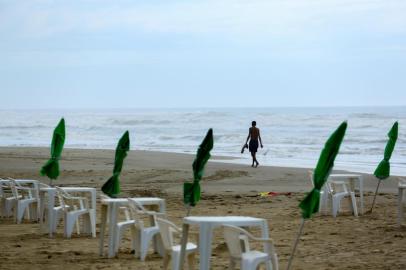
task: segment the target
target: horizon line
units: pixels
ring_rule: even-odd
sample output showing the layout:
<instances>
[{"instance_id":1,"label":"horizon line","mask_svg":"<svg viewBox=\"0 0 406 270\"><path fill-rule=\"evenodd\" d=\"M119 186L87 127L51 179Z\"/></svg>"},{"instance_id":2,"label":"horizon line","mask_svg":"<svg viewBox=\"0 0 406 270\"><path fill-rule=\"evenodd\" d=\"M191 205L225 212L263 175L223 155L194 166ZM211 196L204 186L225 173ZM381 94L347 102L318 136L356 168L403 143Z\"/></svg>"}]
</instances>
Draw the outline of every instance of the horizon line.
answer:
<instances>
[{"instance_id":1,"label":"horizon line","mask_svg":"<svg viewBox=\"0 0 406 270\"><path fill-rule=\"evenodd\" d=\"M293 108L300 108L307 109L318 108L322 109L335 108L371 108L406 107L406 103L405 105L336 105L332 106L324 105L316 106L318 105L304 106L248 106L203 106L195 107L189 106L167 107L127 107L129 106L121 107L77 107L49 108L0 108L0 111L16 110L21 111L32 111L63 110L119 110L134 110L143 109L147 110L166 109L170 110L173 109L261 109L284 108L288 109Z\"/></svg>"}]
</instances>

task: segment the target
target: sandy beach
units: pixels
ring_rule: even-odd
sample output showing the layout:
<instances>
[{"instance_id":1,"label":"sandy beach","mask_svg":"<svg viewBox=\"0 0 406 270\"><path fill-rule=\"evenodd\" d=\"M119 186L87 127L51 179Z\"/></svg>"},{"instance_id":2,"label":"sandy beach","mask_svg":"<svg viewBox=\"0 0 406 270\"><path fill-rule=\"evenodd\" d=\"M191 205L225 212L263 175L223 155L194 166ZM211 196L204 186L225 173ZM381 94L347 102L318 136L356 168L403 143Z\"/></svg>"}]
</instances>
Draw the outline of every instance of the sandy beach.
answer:
<instances>
[{"instance_id":1,"label":"sandy beach","mask_svg":"<svg viewBox=\"0 0 406 270\"><path fill-rule=\"evenodd\" d=\"M271 236L278 252L280 269L285 269L298 228L301 216L298 204L311 187L306 168L269 167L261 166L255 170L248 165L239 165L219 162L224 158L213 157L207 166L205 176L202 182L202 199L192 211L192 215L243 215L264 218L268 220ZM374 212L357 218L352 215L345 203L343 211L335 220L332 216L317 215L307 222L295 258L293 269L406 269L406 227L398 228L396 224L397 194L397 177L393 177L383 182ZM61 225L55 238L39 233L39 224L27 222L18 226L10 219L0 219L0 269L102 269L162 269L162 260L158 255L150 253L145 262L141 262L131 254L129 237L124 240L117 258L110 259L98 257L98 238L93 239L86 236L75 236L69 240L63 238ZM121 179L122 191L121 197L156 196L166 199L168 218L180 226L185 210L182 201L182 182L192 179L192 169L193 155L140 151L131 151L126 159ZM114 157L114 150L87 150L65 149L61 161L61 176L54 184L64 186L86 186L98 188L98 194L102 185L111 175ZM39 176L39 169L49 156L49 148L15 148L5 147L0 149L0 177L7 177L37 179L45 183L50 182L47 178ZM215 230L211 263L211 269L228 269L228 253L220 230ZM364 175L365 208L369 209L377 181L370 175ZM266 191L283 192L291 192L272 197L260 197L257 193Z\"/></svg>"}]
</instances>

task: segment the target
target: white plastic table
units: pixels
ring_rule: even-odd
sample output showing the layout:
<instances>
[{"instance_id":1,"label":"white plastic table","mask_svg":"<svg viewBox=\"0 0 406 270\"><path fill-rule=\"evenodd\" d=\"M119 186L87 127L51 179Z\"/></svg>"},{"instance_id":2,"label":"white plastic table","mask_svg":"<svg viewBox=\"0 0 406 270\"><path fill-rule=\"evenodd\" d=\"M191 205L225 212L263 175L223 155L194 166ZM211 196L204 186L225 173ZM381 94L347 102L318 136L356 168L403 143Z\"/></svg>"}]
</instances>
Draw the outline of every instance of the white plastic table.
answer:
<instances>
[{"instance_id":1,"label":"white plastic table","mask_svg":"<svg viewBox=\"0 0 406 270\"><path fill-rule=\"evenodd\" d=\"M352 190L354 190L355 186L354 180L357 180L359 194L360 200L360 210L359 212L361 216L364 212L364 203L363 192L364 194L363 187L363 179L362 175L356 174L330 174L329 179L330 180L348 180L350 184Z\"/></svg>"},{"instance_id":2,"label":"white plastic table","mask_svg":"<svg viewBox=\"0 0 406 270\"><path fill-rule=\"evenodd\" d=\"M48 206L47 204L48 210L48 224L45 224L50 238L54 234L53 227L54 213L50 210L53 209L55 205L55 199L57 191L55 187L44 187L39 189L40 191L40 218L41 228L44 228L43 219L44 212L45 206L45 194L48 194ZM94 209L94 220L96 220L96 189L88 187L61 187L64 191L68 192L81 193L89 193L91 197L91 209Z\"/></svg>"},{"instance_id":3,"label":"white plastic table","mask_svg":"<svg viewBox=\"0 0 406 270\"><path fill-rule=\"evenodd\" d=\"M116 228L115 224L117 223L118 210L120 206L124 206L128 205L128 199L124 198L110 198L106 199L102 199L101 204L101 225L100 229L99 250L99 255L103 257L105 227L107 223L109 224L108 241L108 258L112 258L116 255L115 251L116 235ZM140 197L138 198L130 198L133 200L144 206L149 205L147 206L155 205L159 206L159 212L165 213L166 209L165 204L165 200L160 198L150 197Z\"/></svg>"},{"instance_id":4,"label":"white plastic table","mask_svg":"<svg viewBox=\"0 0 406 270\"><path fill-rule=\"evenodd\" d=\"M211 245L212 241L212 230L223 225L231 225L241 227L261 227L261 234L262 238L269 238L268 225L266 220L261 218L248 217L244 216L191 216L183 218L183 225L181 245L180 266L180 270L184 269L183 268L185 257L185 248L188 241L189 225L195 225L199 226L199 236L200 270L209 270L210 268ZM271 270L271 264L267 262L267 270ZM267 249L266 244L263 248ZM265 250L265 252L269 252L269 250Z\"/></svg>"},{"instance_id":5,"label":"white plastic table","mask_svg":"<svg viewBox=\"0 0 406 270\"><path fill-rule=\"evenodd\" d=\"M399 226L402 224L404 215L403 212L403 194L406 189L406 182L399 182L398 187L398 224Z\"/></svg>"}]
</instances>

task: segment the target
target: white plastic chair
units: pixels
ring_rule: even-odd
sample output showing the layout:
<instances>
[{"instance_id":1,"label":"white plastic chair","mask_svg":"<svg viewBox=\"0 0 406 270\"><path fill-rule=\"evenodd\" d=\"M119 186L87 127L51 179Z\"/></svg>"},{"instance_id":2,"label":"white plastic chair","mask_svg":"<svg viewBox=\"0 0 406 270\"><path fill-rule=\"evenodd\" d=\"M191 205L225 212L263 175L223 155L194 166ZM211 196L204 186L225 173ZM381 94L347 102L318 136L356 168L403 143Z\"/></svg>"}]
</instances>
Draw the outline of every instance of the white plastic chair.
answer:
<instances>
[{"instance_id":1,"label":"white plastic chair","mask_svg":"<svg viewBox=\"0 0 406 270\"><path fill-rule=\"evenodd\" d=\"M95 209L90 209L88 199L85 197L76 197L72 196L61 188L60 187L56 187L57 192L61 208L63 212L64 226L64 233L65 237L70 238L72 234L75 223L78 231L79 231L78 221L79 217L83 217L83 225L88 227L88 231L91 231L92 236L96 238L95 223ZM66 201L71 202L67 205ZM79 203L79 208L77 207Z\"/></svg>"},{"instance_id":2,"label":"white plastic chair","mask_svg":"<svg viewBox=\"0 0 406 270\"><path fill-rule=\"evenodd\" d=\"M341 200L346 197L350 199L350 203L352 208L352 211L355 216L358 216L357 204L354 192L349 190L346 183L343 181L339 181L327 180L326 184L325 184L320 192L320 199L319 212L323 212L327 209L328 205L329 199L330 198L332 202L332 214L335 218L340 210L341 206ZM313 179L313 171L309 170L309 177L313 186L314 186Z\"/></svg>"},{"instance_id":3,"label":"white plastic chair","mask_svg":"<svg viewBox=\"0 0 406 270\"><path fill-rule=\"evenodd\" d=\"M118 222L116 225L116 230L117 234L115 247L117 253L122 237L123 233L126 229L130 228L132 237L132 247L135 251L135 256L139 256L140 260L144 261L147 255L149 247L149 243L155 238L154 247L157 252L163 255L163 251L162 246L159 239L159 229L156 223L156 216L165 214L152 211L148 211L141 205L134 200L128 199L128 208L129 212L125 211L126 216L127 214L126 220L122 222ZM144 223L144 218L149 218L151 223L151 227L146 227Z\"/></svg>"},{"instance_id":4,"label":"white plastic chair","mask_svg":"<svg viewBox=\"0 0 406 270\"><path fill-rule=\"evenodd\" d=\"M25 213L27 214L27 218L33 220L38 220L39 215L38 211L39 201L39 194L38 189L24 186L20 185L17 181L13 179L9 179L9 183L11 188L12 193L14 197L13 204L14 212L14 216L17 224L20 224L23 218Z\"/></svg>"},{"instance_id":5,"label":"white plastic chair","mask_svg":"<svg viewBox=\"0 0 406 270\"><path fill-rule=\"evenodd\" d=\"M328 207L328 191L327 191L325 186L324 185L321 191L320 189L320 194L319 211L321 213L325 213ZM312 185L312 187L314 187L313 178L313 171L311 170L309 170L308 173L310 181Z\"/></svg>"},{"instance_id":6,"label":"white plastic chair","mask_svg":"<svg viewBox=\"0 0 406 270\"><path fill-rule=\"evenodd\" d=\"M347 187L346 183L343 181L328 181L327 183L327 187L330 195L332 199L332 213L333 217L336 217L338 212L340 211L341 201L344 198L348 198L350 201L350 205L351 205L354 216L358 216L357 204L356 201L355 194L354 192L349 190Z\"/></svg>"},{"instance_id":7,"label":"white plastic chair","mask_svg":"<svg viewBox=\"0 0 406 270\"><path fill-rule=\"evenodd\" d=\"M406 178L403 178L399 177L398 180L399 180L398 185L398 225L401 226L404 216L403 209L404 211L405 201L404 192L406 189Z\"/></svg>"},{"instance_id":8,"label":"white plastic chair","mask_svg":"<svg viewBox=\"0 0 406 270\"><path fill-rule=\"evenodd\" d=\"M115 247L115 253L117 253L118 252L121 241L123 235L126 230L131 228L132 225L134 225L134 220L131 220L129 210L130 209L126 206L120 206L118 211L122 211L124 213L125 219L124 221L117 222L117 223L110 226L116 226L116 230L115 231L117 234L115 240L116 238ZM111 199L112 198L104 194L100 194L100 199L103 200L107 199ZM134 248L134 242L133 244L133 250Z\"/></svg>"},{"instance_id":9,"label":"white plastic chair","mask_svg":"<svg viewBox=\"0 0 406 270\"><path fill-rule=\"evenodd\" d=\"M228 225L223 225L224 236L230 255L230 269L235 269L236 264L238 261L241 265L241 270L253 270L257 269L260 264L266 263L270 261L272 265L272 270L278 270L278 260L277 255L274 248L272 239L268 238L259 238L255 237L247 231L239 227ZM250 250L249 240L257 242L260 242L266 245L270 253L267 253L255 250Z\"/></svg>"},{"instance_id":10,"label":"white plastic chair","mask_svg":"<svg viewBox=\"0 0 406 270\"><path fill-rule=\"evenodd\" d=\"M60 220L63 219L64 211L64 210L61 204L59 197L58 197L59 205L55 205L52 209L48 209L48 203L45 201L50 199L45 196L44 197L44 201L40 203L43 204L43 212L39 213L41 214L40 218L44 221L45 218L45 223L51 223L52 232L56 232L57 226L58 225ZM51 188L51 186L47 185L47 184L39 182L39 188ZM53 220L49 220L49 212L53 210ZM77 221L77 232L79 233L78 223ZM67 205L65 205L65 207L70 207Z\"/></svg>"},{"instance_id":11,"label":"white plastic chair","mask_svg":"<svg viewBox=\"0 0 406 270\"><path fill-rule=\"evenodd\" d=\"M181 236L181 230L176 225L169 221L165 219L160 218L156 218L160 232L163 244L165 251L163 262L163 269L166 270L168 267L170 259L172 259L172 270L178 270L180 265L180 259L181 245L174 242L173 234L175 233ZM187 243L185 251L186 251L186 255L188 264L190 270L194 269L195 261L195 255L197 251L197 245L193 243Z\"/></svg>"},{"instance_id":12,"label":"white plastic chair","mask_svg":"<svg viewBox=\"0 0 406 270\"><path fill-rule=\"evenodd\" d=\"M13 208L16 204L16 200L17 201L12 192L9 180L2 179L1 178L2 182L0 182L0 216L3 217L11 217L13 214Z\"/></svg>"}]
</instances>

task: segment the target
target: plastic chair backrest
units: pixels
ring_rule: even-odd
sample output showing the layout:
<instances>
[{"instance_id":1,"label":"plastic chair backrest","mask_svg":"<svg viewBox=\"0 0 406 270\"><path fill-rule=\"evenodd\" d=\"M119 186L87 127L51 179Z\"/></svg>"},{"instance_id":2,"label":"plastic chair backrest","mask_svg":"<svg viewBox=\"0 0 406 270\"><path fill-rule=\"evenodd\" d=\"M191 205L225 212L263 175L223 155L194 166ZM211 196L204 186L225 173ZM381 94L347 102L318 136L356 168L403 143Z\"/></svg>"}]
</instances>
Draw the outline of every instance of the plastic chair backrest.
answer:
<instances>
[{"instance_id":1,"label":"plastic chair backrest","mask_svg":"<svg viewBox=\"0 0 406 270\"><path fill-rule=\"evenodd\" d=\"M240 259L242 254L243 253L249 249L247 237L246 238L247 235L243 229L234 226L230 226L224 225L223 228L223 232L229 252L231 257L234 258Z\"/></svg>"},{"instance_id":2,"label":"plastic chair backrest","mask_svg":"<svg viewBox=\"0 0 406 270\"><path fill-rule=\"evenodd\" d=\"M169 221L165 219L160 218L156 218L157 223L160 231L161 237L165 250L171 250L175 243L174 240L173 233L179 233L180 231L176 225Z\"/></svg>"},{"instance_id":3,"label":"plastic chair backrest","mask_svg":"<svg viewBox=\"0 0 406 270\"><path fill-rule=\"evenodd\" d=\"M146 213L142 211L142 207L136 202L132 200L129 199L128 202L128 206L130 213L130 218L135 221L135 226L139 228L140 229L144 229L145 226L144 225L143 218L145 218Z\"/></svg>"},{"instance_id":4,"label":"plastic chair backrest","mask_svg":"<svg viewBox=\"0 0 406 270\"><path fill-rule=\"evenodd\" d=\"M75 197L72 196L67 192L60 187L55 187L57 192L58 200L59 198L60 205L63 209L67 209L71 206L66 205L65 199L69 200L80 199L78 200L79 204L79 209L81 210L85 210L88 206L86 203L86 207L82 199ZM73 206L73 209L77 209L75 205L71 205Z\"/></svg>"},{"instance_id":5,"label":"plastic chair backrest","mask_svg":"<svg viewBox=\"0 0 406 270\"><path fill-rule=\"evenodd\" d=\"M10 184L13 185L14 183L14 191L16 191L12 194L16 194L16 196L21 198L22 195L25 199L30 198L28 199L32 199L34 198L39 199L39 185L40 184L36 185L33 183L35 182L22 184L17 180L24 180L22 179L17 179L11 178L9 177L8 179ZM22 194L19 194L18 190L19 188L25 190L25 192L22 192ZM31 185L33 186L28 187L26 186Z\"/></svg>"},{"instance_id":6,"label":"plastic chair backrest","mask_svg":"<svg viewBox=\"0 0 406 270\"><path fill-rule=\"evenodd\" d=\"M12 193L14 197L14 198L18 200L19 196L18 189L17 190L17 185L18 185L14 179L9 179L9 183Z\"/></svg>"},{"instance_id":7,"label":"plastic chair backrest","mask_svg":"<svg viewBox=\"0 0 406 270\"><path fill-rule=\"evenodd\" d=\"M55 187L57 192L57 196L59 201L60 206L64 209L68 208L67 207L66 203L65 202L64 197L67 195L64 195L65 191L61 188L59 187Z\"/></svg>"},{"instance_id":8,"label":"plastic chair backrest","mask_svg":"<svg viewBox=\"0 0 406 270\"><path fill-rule=\"evenodd\" d=\"M0 180L3 180L0 183L0 196L1 198L5 198L9 197L10 193L14 198L11 187L9 182L11 181L3 179L0 178Z\"/></svg>"},{"instance_id":9,"label":"plastic chair backrest","mask_svg":"<svg viewBox=\"0 0 406 270\"><path fill-rule=\"evenodd\" d=\"M110 197L104 194L100 194L100 199L103 200L110 199Z\"/></svg>"},{"instance_id":10,"label":"plastic chair backrest","mask_svg":"<svg viewBox=\"0 0 406 270\"><path fill-rule=\"evenodd\" d=\"M313 170L308 170L308 174L312 187L314 187L313 178Z\"/></svg>"}]
</instances>

